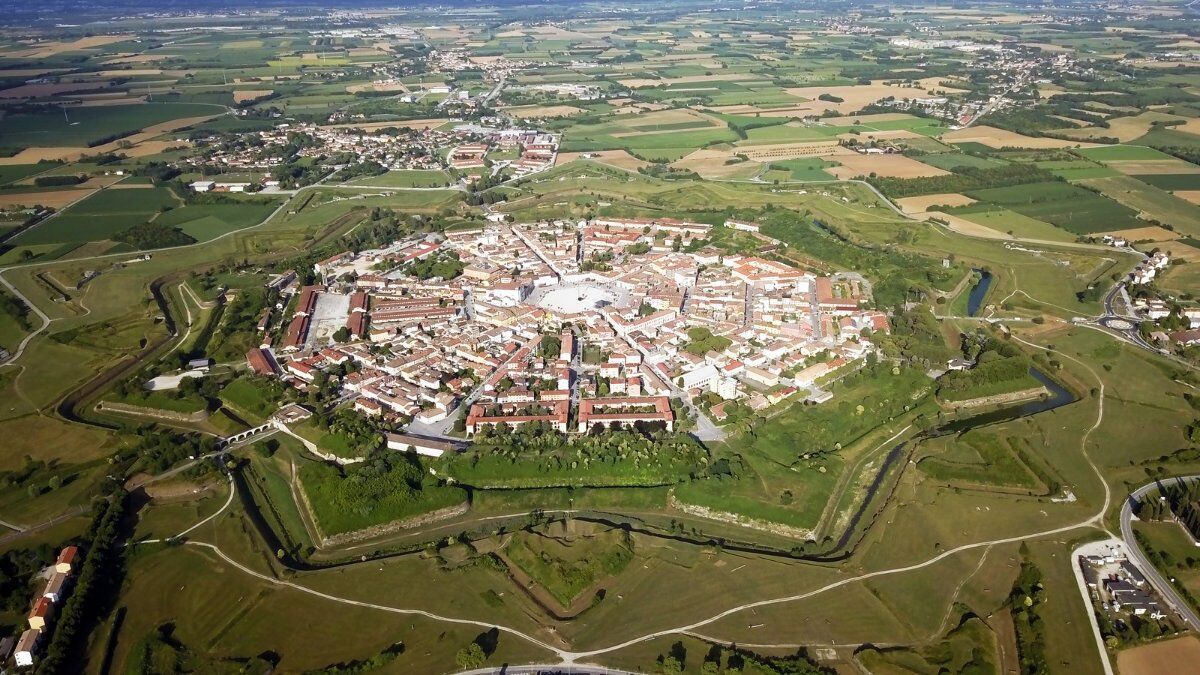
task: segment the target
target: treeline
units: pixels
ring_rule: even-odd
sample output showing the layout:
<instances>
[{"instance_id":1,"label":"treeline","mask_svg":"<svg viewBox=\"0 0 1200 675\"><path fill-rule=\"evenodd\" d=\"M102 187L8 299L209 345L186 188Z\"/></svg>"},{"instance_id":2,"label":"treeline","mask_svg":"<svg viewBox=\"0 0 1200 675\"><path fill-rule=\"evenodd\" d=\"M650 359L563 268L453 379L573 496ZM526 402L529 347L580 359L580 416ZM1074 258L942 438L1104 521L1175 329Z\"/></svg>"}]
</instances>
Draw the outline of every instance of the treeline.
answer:
<instances>
[{"instance_id":1,"label":"treeline","mask_svg":"<svg viewBox=\"0 0 1200 675\"><path fill-rule=\"evenodd\" d=\"M1191 163L1200 164L1200 147L1192 146L1179 146L1157 145L1151 145L1154 149Z\"/></svg>"},{"instance_id":2,"label":"treeline","mask_svg":"<svg viewBox=\"0 0 1200 675\"><path fill-rule=\"evenodd\" d=\"M1008 600L1016 632L1020 669L1022 675L1037 675L1050 672L1045 652L1046 637L1045 622L1040 612L1046 597L1042 573L1030 557L1028 547L1023 543L1020 550L1023 558L1018 576L1010 593Z\"/></svg>"},{"instance_id":3,"label":"treeline","mask_svg":"<svg viewBox=\"0 0 1200 675\"><path fill-rule=\"evenodd\" d=\"M952 350L946 346L944 337L940 329L940 325L929 306L922 304L909 309L898 308L891 318L891 334L875 335L872 339L878 342L888 358L901 358L907 362L926 368L943 365L953 354Z\"/></svg>"},{"instance_id":4,"label":"treeline","mask_svg":"<svg viewBox=\"0 0 1200 675\"><path fill-rule=\"evenodd\" d=\"M47 675L76 672L91 629L95 627L118 592L121 584L123 563L120 522L125 509L126 493L121 489L98 504L96 513L85 537L88 543L83 546L83 562L76 577L75 586L53 626L51 638L38 671Z\"/></svg>"},{"instance_id":5,"label":"treeline","mask_svg":"<svg viewBox=\"0 0 1200 675\"><path fill-rule=\"evenodd\" d=\"M135 459L139 464L138 469L151 474L159 474L190 457L196 457L216 451L216 437L180 433L147 424L136 428L132 431L137 437L137 442L132 449L122 452L122 460Z\"/></svg>"},{"instance_id":6,"label":"treeline","mask_svg":"<svg viewBox=\"0 0 1200 675\"><path fill-rule=\"evenodd\" d=\"M1070 123L1060 118L1064 117L1085 121L1094 127L1108 128L1109 124L1103 116L1076 108L1071 104L1060 101L1056 97L1048 102L1029 108L1016 108L991 112L980 121L988 125L1031 136L1057 136L1050 131L1071 127Z\"/></svg>"},{"instance_id":7,"label":"treeline","mask_svg":"<svg viewBox=\"0 0 1200 675\"><path fill-rule=\"evenodd\" d=\"M22 301L16 297L4 291L0 291L0 310L14 319L23 330L30 330L31 326L28 319L28 315L30 311L29 307Z\"/></svg>"},{"instance_id":8,"label":"treeline","mask_svg":"<svg viewBox=\"0 0 1200 675\"><path fill-rule=\"evenodd\" d=\"M405 645L401 642L393 645L379 653L366 659L339 663L321 669L305 671L303 675L357 675L376 671L390 664L406 651Z\"/></svg>"},{"instance_id":9,"label":"treeline","mask_svg":"<svg viewBox=\"0 0 1200 675\"><path fill-rule=\"evenodd\" d=\"M1150 498L1140 501L1137 506L1137 514L1139 518L1147 520L1165 520L1174 517L1187 528L1193 538L1200 539L1200 481L1191 481L1183 484L1174 484L1163 488L1160 492L1163 499Z\"/></svg>"},{"instance_id":10,"label":"treeline","mask_svg":"<svg viewBox=\"0 0 1200 675\"><path fill-rule=\"evenodd\" d=\"M359 177L370 177L384 174L388 172L388 168L374 161L369 160L364 162L350 164L341 169L337 177L339 181L344 183Z\"/></svg>"},{"instance_id":11,"label":"treeline","mask_svg":"<svg viewBox=\"0 0 1200 675\"><path fill-rule=\"evenodd\" d=\"M1063 103L1078 106L1091 102L1100 103L1107 106L1136 108L1144 110L1153 106L1200 101L1200 98L1182 88L1172 87L1159 87L1140 91L1126 92L1112 92L1071 93L1055 95L1054 99ZM1111 89L1112 82L1108 81L1104 83L1106 89Z\"/></svg>"},{"instance_id":12,"label":"treeline","mask_svg":"<svg viewBox=\"0 0 1200 675\"><path fill-rule=\"evenodd\" d=\"M745 120L741 119L734 119L730 117L724 117L728 127L738 135L740 139L745 140L748 138L748 132L754 129L781 125L791 121L791 118L783 117L775 117L753 118Z\"/></svg>"},{"instance_id":13,"label":"treeline","mask_svg":"<svg viewBox=\"0 0 1200 675\"><path fill-rule=\"evenodd\" d=\"M40 176L34 179L35 185L39 187L51 187L76 185L86 181L87 177L83 175L68 174L70 175Z\"/></svg>"},{"instance_id":14,"label":"treeline","mask_svg":"<svg viewBox=\"0 0 1200 675\"><path fill-rule=\"evenodd\" d=\"M114 133L92 140L87 143L87 147L91 148L110 143L133 135L139 132L138 128Z\"/></svg>"},{"instance_id":15,"label":"treeline","mask_svg":"<svg viewBox=\"0 0 1200 675\"><path fill-rule=\"evenodd\" d=\"M1061 180L1049 172L1027 163L1014 163L997 167L957 167L951 174L917 178L869 177L865 180L892 199L932 194L957 193L979 189L1013 186L1041 182Z\"/></svg>"}]
</instances>

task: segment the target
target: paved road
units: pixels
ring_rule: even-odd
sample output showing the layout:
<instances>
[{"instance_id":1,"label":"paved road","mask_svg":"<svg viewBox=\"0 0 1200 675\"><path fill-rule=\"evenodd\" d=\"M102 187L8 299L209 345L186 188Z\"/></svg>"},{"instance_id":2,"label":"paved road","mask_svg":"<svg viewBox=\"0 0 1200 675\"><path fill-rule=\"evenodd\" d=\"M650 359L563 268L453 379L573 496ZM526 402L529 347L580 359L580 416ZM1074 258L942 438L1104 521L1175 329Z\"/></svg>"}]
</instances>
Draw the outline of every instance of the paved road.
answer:
<instances>
[{"instance_id":1,"label":"paved road","mask_svg":"<svg viewBox=\"0 0 1200 675\"><path fill-rule=\"evenodd\" d=\"M1189 625L1193 630L1200 629L1200 615L1182 598L1174 587L1150 562L1139 546L1132 529L1133 513L1133 504L1147 494L1158 490L1161 485L1168 485L1175 481L1188 482L1200 480L1200 475L1189 475L1150 483L1133 491L1122 507L1120 520L1121 536L1130 552L1130 556L1138 566L1159 594Z\"/></svg>"}]
</instances>

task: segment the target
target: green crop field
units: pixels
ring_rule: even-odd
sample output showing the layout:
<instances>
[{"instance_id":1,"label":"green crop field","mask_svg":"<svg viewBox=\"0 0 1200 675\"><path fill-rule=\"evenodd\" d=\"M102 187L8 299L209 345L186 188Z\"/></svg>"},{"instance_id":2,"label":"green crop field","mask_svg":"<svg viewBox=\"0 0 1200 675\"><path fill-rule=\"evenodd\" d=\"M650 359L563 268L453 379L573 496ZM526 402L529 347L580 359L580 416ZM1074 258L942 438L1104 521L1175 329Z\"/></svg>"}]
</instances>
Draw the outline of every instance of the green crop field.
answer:
<instances>
[{"instance_id":1,"label":"green crop field","mask_svg":"<svg viewBox=\"0 0 1200 675\"><path fill-rule=\"evenodd\" d=\"M1176 174L1142 175L1137 176L1138 179L1155 187L1167 191L1189 191L1200 190L1200 173L1192 174Z\"/></svg>"},{"instance_id":2,"label":"green crop field","mask_svg":"<svg viewBox=\"0 0 1200 675\"><path fill-rule=\"evenodd\" d=\"M974 155L954 153L931 153L918 156L921 162L941 169L951 171L957 168L964 167L986 168L1000 166L1007 164L1002 160Z\"/></svg>"},{"instance_id":3,"label":"green crop field","mask_svg":"<svg viewBox=\"0 0 1200 675\"><path fill-rule=\"evenodd\" d=\"M798 181L814 181L835 180L832 175L824 171L824 169L833 166L833 163L819 158L810 158L806 159L799 159L770 162L771 169L781 169L788 172L788 179Z\"/></svg>"},{"instance_id":4,"label":"green crop field","mask_svg":"<svg viewBox=\"0 0 1200 675\"><path fill-rule=\"evenodd\" d=\"M1200 207L1161 189L1129 176L1114 177L1083 181L1082 184L1097 191L1132 210L1140 212L1150 218L1177 228L1179 232L1194 236L1200 236Z\"/></svg>"},{"instance_id":5,"label":"green crop field","mask_svg":"<svg viewBox=\"0 0 1200 675\"><path fill-rule=\"evenodd\" d=\"M1002 188L992 188L970 191L967 195L982 202L999 205L1035 219L1047 222L1077 234L1118 230L1136 226L1138 221L1136 212L1094 192L1065 183L1046 182Z\"/></svg>"},{"instance_id":6,"label":"green crop field","mask_svg":"<svg viewBox=\"0 0 1200 675\"><path fill-rule=\"evenodd\" d=\"M55 164L47 163L42 164L35 164L13 165L0 166L0 185L6 185L18 181L29 176L49 170L55 167Z\"/></svg>"},{"instance_id":7,"label":"green crop field","mask_svg":"<svg viewBox=\"0 0 1200 675\"><path fill-rule=\"evenodd\" d=\"M1079 149L1077 152L1088 159L1095 161L1106 162L1135 161L1168 159L1171 157L1150 147L1130 145L1118 145L1114 146L1104 146Z\"/></svg>"},{"instance_id":8,"label":"green crop field","mask_svg":"<svg viewBox=\"0 0 1200 675\"><path fill-rule=\"evenodd\" d=\"M110 238L114 235L146 221L159 209L172 208L180 205L179 199L166 187L137 190L136 199L132 199L128 191L109 189L99 191L74 205L60 214L17 236L12 242L19 245L97 241Z\"/></svg>"},{"instance_id":9,"label":"green crop field","mask_svg":"<svg viewBox=\"0 0 1200 675\"><path fill-rule=\"evenodd\" d=\"M6 117L0 131L0 147L71 146L85 146L90 142L115 134L141 130L146 127L177 119L221 114L225 109L214 105L187 103L157 103L125 106L107 106L69 109L64 119L64 113L56 108L35 114L19 114Z\"/></svg>"},{"instance_id":10,"label":"green crop field","mask_svg":"<svg viewBox=\"0 0 1200 675\"><path fill-rule=\"evenodd\" d=\"M155 222L167 227L177 227L197 241L205 241L232 231L257 225L273 211L283 200L271 200L255 199L232 204L191 205L173 209L162 214Z\"/></svg>"},{"instance_id":11,"label":"green crop field","mask_svg":"<svg viewBox=\"0 0 1200 675\"><path fill-rule=\"evenodd\" d=\"M1012 210L988 204L978 204L950 210L954 215L1002 232L1025 238L1059 241L1075 241L1072 233L1043 221L1035 219Z\"/></svg>"}]
</instances>

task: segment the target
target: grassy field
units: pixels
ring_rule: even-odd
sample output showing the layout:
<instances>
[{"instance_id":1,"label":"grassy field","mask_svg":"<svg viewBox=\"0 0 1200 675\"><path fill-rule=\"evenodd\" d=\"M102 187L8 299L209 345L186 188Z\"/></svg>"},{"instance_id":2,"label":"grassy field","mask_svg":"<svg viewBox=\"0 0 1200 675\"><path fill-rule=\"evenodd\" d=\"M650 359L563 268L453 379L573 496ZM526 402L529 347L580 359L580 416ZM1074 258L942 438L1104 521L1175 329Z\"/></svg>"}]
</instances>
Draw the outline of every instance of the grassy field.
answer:
<instances>
[{"instance_id":1,"label":"grassy field","mask_svg":"<svg viewBox=\"0 0 1200 675\"><path fill-rule=\"evenodd\" d=\"M1200 559L1200 552L1182 526L1174 522L1161 522L1139 521L1134 524L1135 532L1144 537L1149 549L1158 552L1162 571L1174 578L1194 595L1200 597L1200 568L1189 566L1187 561Z\"/></svg>"},{"instance_id":2,"label":"grassy field","mask_svg":"<svg viewBox=\"0 0 1200 675\"><path fill-rule=\"evenodd\" d=\"M1043 221L1035 219L1012 210L988 204L980 204L951 210L954 216L958 216L1000 232L1007 233L1017 237L1055 241L1074 241L1075 237L1069 232Z\"/></svg>"},{"instance_id":3,"label":"grassy field","mask_svg":"<svg viewBox=\"0 0 1200 675\"><path fill-rule=\"evenodd\" d=\"M233 204L192 205L169 210L153 221L167 227L179 227L184 233L201 242L206 241L229 232L258 224L276 208L283 201L267 199L255 199Z\"/></svg>"},{"instance_id":4,"label":"grassy field","mask_svg":"<svg viewBox=\"0 0 1200 675\"><path fill-rule=\"evenodd\" d=\"M805 158L790 160L770 162L771 169L781 169L788 173L787 180L802 181L818 181L835 180L832 175L823 170L835 164L819 158Z\"/></svg>"},{"instance_id":5,"label":"grassy field","mask_svg":"<svg viewBox=\"0 0 1200 675\"><path fill-rule=\"evenodd\" d=\"M452 181L448 173L438 170L393 170L380 175L353 180L350 184L385 187L413 188L442 187L450 185Z\"/></svg>"},{"instance_id":6,"label":"grassy field","mask_svg":"<svg viewBox=\"0 0 1200 675\"><path fill-rule=\"evenodd\" d=\"M54 146L85 146L90 142L115 134L140 130L146 127L177 119L220 114L224 109L213 105L185 103L157 103L124 106L120 105L70 109L65 120L61 110L53 108L35 114L25 113L6 117L0 135L0 146L17 147Z\"/></svg>"},{"instance_id":7,"label":"grassy field","mask_svg":"<svg viewBox=\"0 0 1200 675\"><path fill-rule=\"evenodd\" d=\"M1086 148L1081 148L1077 152L1088 159L1103 162L1138 161L1149 160L1170 159L1169 155L1149 147L1133 145L1117 145Z\"/></svg>"},{"instance_id":8,"label":"grassy field","mask_svg":"<svg viewBox=\"0 0 1200 675\"><path fill-rule=\"evenodd\" d=\"M990 157L967 154L953 153L932 153L918 156L921 162L948 171L963 167L984 168L997 167L1007 163L1002 160Z\"/></svg>"},{"instance_id":9,"label":"grassy field","mask_svg":"<svg viewBox=\"0 0 1200 675\"><path fill-rule=\"evenodd\" d=\"M346 493L356 491L354 486L343 482L341 470L320 462L309 461L300 466L299 477L321 531L327 535L346 533L393 522L462 503L466 498L466 493L460 488L418 483L408 491L380 492L372 487L378 498L350 509L348 504L355 499Z\"/></svg>"},{"instance_id":10,"label":"grassy field","mask_svg":"<svg viewBox=\"0 0 1200 675\"><path fill-rule=\"evenodd\" d=\"M623 571L633 558L633 539L619 530L608 530L566 538L544 536L535 532L522 532L513 537L505 549L505 555L548 592L564 607L570 606L577 597L607 575L616 575Z\"/></svg>"}]
</instances>

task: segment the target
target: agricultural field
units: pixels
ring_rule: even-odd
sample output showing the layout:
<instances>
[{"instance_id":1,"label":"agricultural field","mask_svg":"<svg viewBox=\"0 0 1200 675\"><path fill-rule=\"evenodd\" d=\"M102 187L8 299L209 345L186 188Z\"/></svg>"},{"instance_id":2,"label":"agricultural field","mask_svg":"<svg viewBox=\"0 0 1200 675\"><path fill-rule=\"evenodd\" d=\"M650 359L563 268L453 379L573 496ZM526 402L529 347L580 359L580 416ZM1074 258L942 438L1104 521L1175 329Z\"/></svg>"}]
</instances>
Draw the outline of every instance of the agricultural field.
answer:
<instances>
[{"instance_id":1,"label":"agricultural field","mask_svg":"<svg viewBox=\"0 0 1200 675\"><path fill-rule=\"evenodd\" d=\"M1045 221L1073 233L1082 234L1115 230L1133 226L1138 222L1136 212L1094 192L1062 183L1036 183L1014 187L981 189L967 192L968 196L980 202L997 205L1034 219Z\"/></svg>"}]
</instances>

